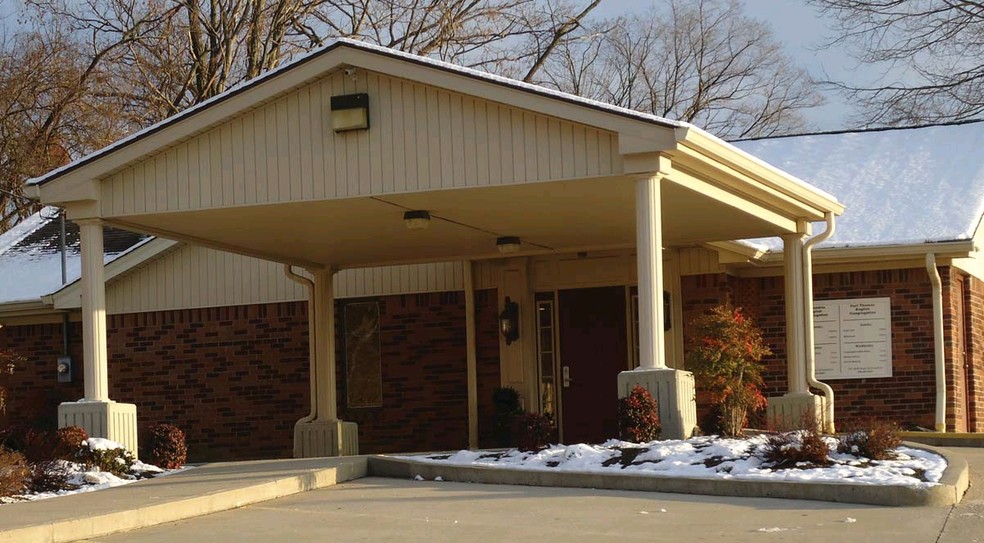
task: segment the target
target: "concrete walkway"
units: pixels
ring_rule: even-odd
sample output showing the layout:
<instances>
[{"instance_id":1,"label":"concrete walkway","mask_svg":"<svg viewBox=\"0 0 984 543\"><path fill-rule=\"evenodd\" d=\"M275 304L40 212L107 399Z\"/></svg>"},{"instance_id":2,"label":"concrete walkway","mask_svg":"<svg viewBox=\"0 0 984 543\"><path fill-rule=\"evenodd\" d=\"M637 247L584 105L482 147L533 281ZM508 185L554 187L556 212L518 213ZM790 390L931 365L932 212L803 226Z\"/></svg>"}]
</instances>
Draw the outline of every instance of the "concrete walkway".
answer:
<instances>
[{"instance_id":1,"label":"concrete walkway","mask_svg":"<svg viewBox=\"0 0 984 543\"><path fill-rule=\"evenodd\" d=\"M699 496L644 492L411 481L404 479L364 478L328 487L364 475L365 459L291 460L211 465L169 477L107 491L31 503L6 505L0 508L0 542L64 541L86 539L94 543L196 541L245 543L279 541L448 541L465 539L499 541L532 539L582 541L615 538L643 541L760 541L764 540L829 541L984 542L984 449L955 449L970 463L972 488L957 507L880 507L793 500ZM138 529L168 518L186 518L189 514L209 515ZM114 535L99 535L111 530L132 530ZM236 505L242 508L209 514Z\"/></svg>"}]
</instances>

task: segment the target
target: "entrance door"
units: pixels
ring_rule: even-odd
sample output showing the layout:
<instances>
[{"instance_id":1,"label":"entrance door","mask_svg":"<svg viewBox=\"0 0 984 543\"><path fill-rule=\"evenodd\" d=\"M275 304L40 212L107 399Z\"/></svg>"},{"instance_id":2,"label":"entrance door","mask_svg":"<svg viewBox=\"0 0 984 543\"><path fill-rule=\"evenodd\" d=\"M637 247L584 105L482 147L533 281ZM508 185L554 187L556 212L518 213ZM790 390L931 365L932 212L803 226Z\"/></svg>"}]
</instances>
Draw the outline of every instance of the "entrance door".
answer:
<instances>
[{"instance_id":1,"label":"entrance door","mask_svg":"<svg viewBox=\"0 0 984 543\"><path fill-rule=\"evenodd\" d=\"M558 291L559 350L561 365L559 379L562 409L563 439L565 443L598 442L617 436L616 410L617 394L617 374L627 368L626 287L603 287Z\"/></svg>"}]
</instances>

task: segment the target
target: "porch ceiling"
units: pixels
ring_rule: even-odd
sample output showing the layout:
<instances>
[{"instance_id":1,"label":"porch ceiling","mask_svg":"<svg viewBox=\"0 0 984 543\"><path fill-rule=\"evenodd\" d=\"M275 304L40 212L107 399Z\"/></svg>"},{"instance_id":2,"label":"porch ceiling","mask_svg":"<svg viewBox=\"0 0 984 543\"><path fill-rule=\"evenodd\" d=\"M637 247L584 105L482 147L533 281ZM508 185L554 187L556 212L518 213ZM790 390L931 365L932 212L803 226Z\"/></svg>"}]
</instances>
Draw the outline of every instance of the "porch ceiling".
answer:
<instances>
[{"instance_id":1,"label":"porch ceiling","mask_svg":"<svg viewBox=\"0 0 984 543\"><path fill-rule=\"evenodd\" d=\"M495 246L496 236L520 236L524 252L572 251L635 245L635 184L630 178L614 177L503 186L469 188L335 200L299 202L106 218L120 226L273 260L309 266L357 267L408 262L500 257ZM775 224L679 184L663 182L663 233L665 246L776 235L782 232ZM407 230L402 223L402 213L409 209L427 209L433 218L427 230Z\"/></svg>"}]
</instances>

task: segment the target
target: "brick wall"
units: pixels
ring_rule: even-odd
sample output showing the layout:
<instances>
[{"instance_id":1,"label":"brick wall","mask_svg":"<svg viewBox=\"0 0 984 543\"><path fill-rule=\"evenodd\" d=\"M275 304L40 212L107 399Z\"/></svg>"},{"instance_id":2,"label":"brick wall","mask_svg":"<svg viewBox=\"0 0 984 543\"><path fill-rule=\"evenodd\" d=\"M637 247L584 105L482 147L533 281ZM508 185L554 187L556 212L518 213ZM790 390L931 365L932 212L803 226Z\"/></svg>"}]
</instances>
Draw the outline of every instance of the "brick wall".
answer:
<instances>
[{"instance_id":1,"label":"brick wall","mask_svg":"<svg viewBox=\"0 0 984 543\"><path fill-rule=\"evenodd\" d=\"M855 417L872 416L932 428L935 414L935 393L931 286L925 269L907 269L825 274L814 276L814 294L817 299L832 299L874 297L891 297L893 348L893 378L839 380L828 381L836 393L835 415L840 422ZM784 283L781 277L741 278L717 275L683 277L683 302L687 321L702 310L715 304L715 293L721 301L729 301L744 308L763 330L764 336L774 353L766 360L765 391L767 396L781 395L787 391L785 336ZM944 293L948 288L949 271L945 268L940 271L944 277ZM948 380L953 380L954 373L951 368ZM977 317L984 319L984 311Z\"/></svg>"},{"instance_id":2,"label":"brick wall","mask_svg":"<svg viewBox=\"0 0 984 543\"><path fill-rule=\"evenodd\" d=\"M309 411L307 303L300 302L119 315L108 318L110 396L117 401L136 403L141 424L172 422L187 432L191 461L286 457L291 456L293 424ZM380 408L357 410L345 409L344 350L339 342L338 358L339 410L342 419L360 421L360 441L365 452L450 448L467 446L464 309L463 292L379 297L384 403ZM54 361L61 347L61 325L10 326L0 329L0 346L15 349L29 360L12 376L12 397L8 422L52 424L57 402L76 400L83 395L79 323L72 324L76 380L70 384L56 384ZM494 290L477 292L480 413L487 417L491 409L491 390L499 384L497 325ZM479 427L487 435L488 424Z\"/></svg>"},{"instance_id":3,"label":"brick wall","mask_svg":"<svg viewBox=\"0 0 984 543\"><path fill-rule=\"evenodd\" d=\"M968 365L969 403L970 418L969 431L984 432L984 281L968 275L965 281L965 286L963 294L967 327L967 334L965 346L967 359L974 362Z\"/></svg>"}]
</instances>

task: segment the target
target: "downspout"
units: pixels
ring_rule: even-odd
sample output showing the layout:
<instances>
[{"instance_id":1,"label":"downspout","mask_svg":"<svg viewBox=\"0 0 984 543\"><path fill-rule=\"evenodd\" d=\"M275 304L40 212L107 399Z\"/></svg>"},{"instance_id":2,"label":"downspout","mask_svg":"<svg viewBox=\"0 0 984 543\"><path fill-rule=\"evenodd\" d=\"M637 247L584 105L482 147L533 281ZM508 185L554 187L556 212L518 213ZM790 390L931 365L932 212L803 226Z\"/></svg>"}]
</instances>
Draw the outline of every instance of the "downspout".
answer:
<instances>
[{"instance_id":1,"label":"downspout","mask_svg":"<svg viewBox=\"0 0 984 543\"><path fill-rule=\"evenodd\" d=\"M316 378L317 374L316 355L316 334L310 332L316 329L314 306L314 285L313 281L294 272L291 264L285 264L284 269L285 275L290 279L306 288L308 295L309 341L309 369L310 399L311 405L309 414L298 421L300 423L306 423L314 421L317 416L317 397Z\"/></svg>"},{"instance_id":2,"label":"downspout","mask_svg":"<svg viewBox=\"0 0 984 543\"><path fill-rule=\"evenodd\" d=\"M812 247L817 244L827 240L834 234L835 226L834 216L832 212L825 212L825 219L826 227L825 231L811 238L804 243L803 252L805 308L805 344L806 376L809 386L821 390L825 398L825 402L823 422L825 431L829 433L835 433L834 414L834 392L830 386L816 379L815 371L816 359L815 361L813 299Z\"/></svg>"},{"instance_id":3,"label":"downspout","mask_svg":"<svg viewBox=\"0 0 984 543\"><path fill-rule=\"evenodd\" d=\"M59 213L60 229L59 240L61 271L61 283L62 287L67 286L67 252L66 229L66 213L63 208ZM66 310L62 315L62 356L69 356L69 333L70 321L69 314Z\"/></svg>"},{"instance_id":4,"label":"downspout","mask_svg":"<svg viewBox=\"0 0 984 543\"><path fill-rule=\"evenodd\" d=\"M926 266L932 287L934 352L936 389L936 408L935 431L940 432L946 432L946 397L947 393L945 367L943 307L942 290L942 281L936 264L935 253L926 253Z\"/></svg>"}]
</instances>

